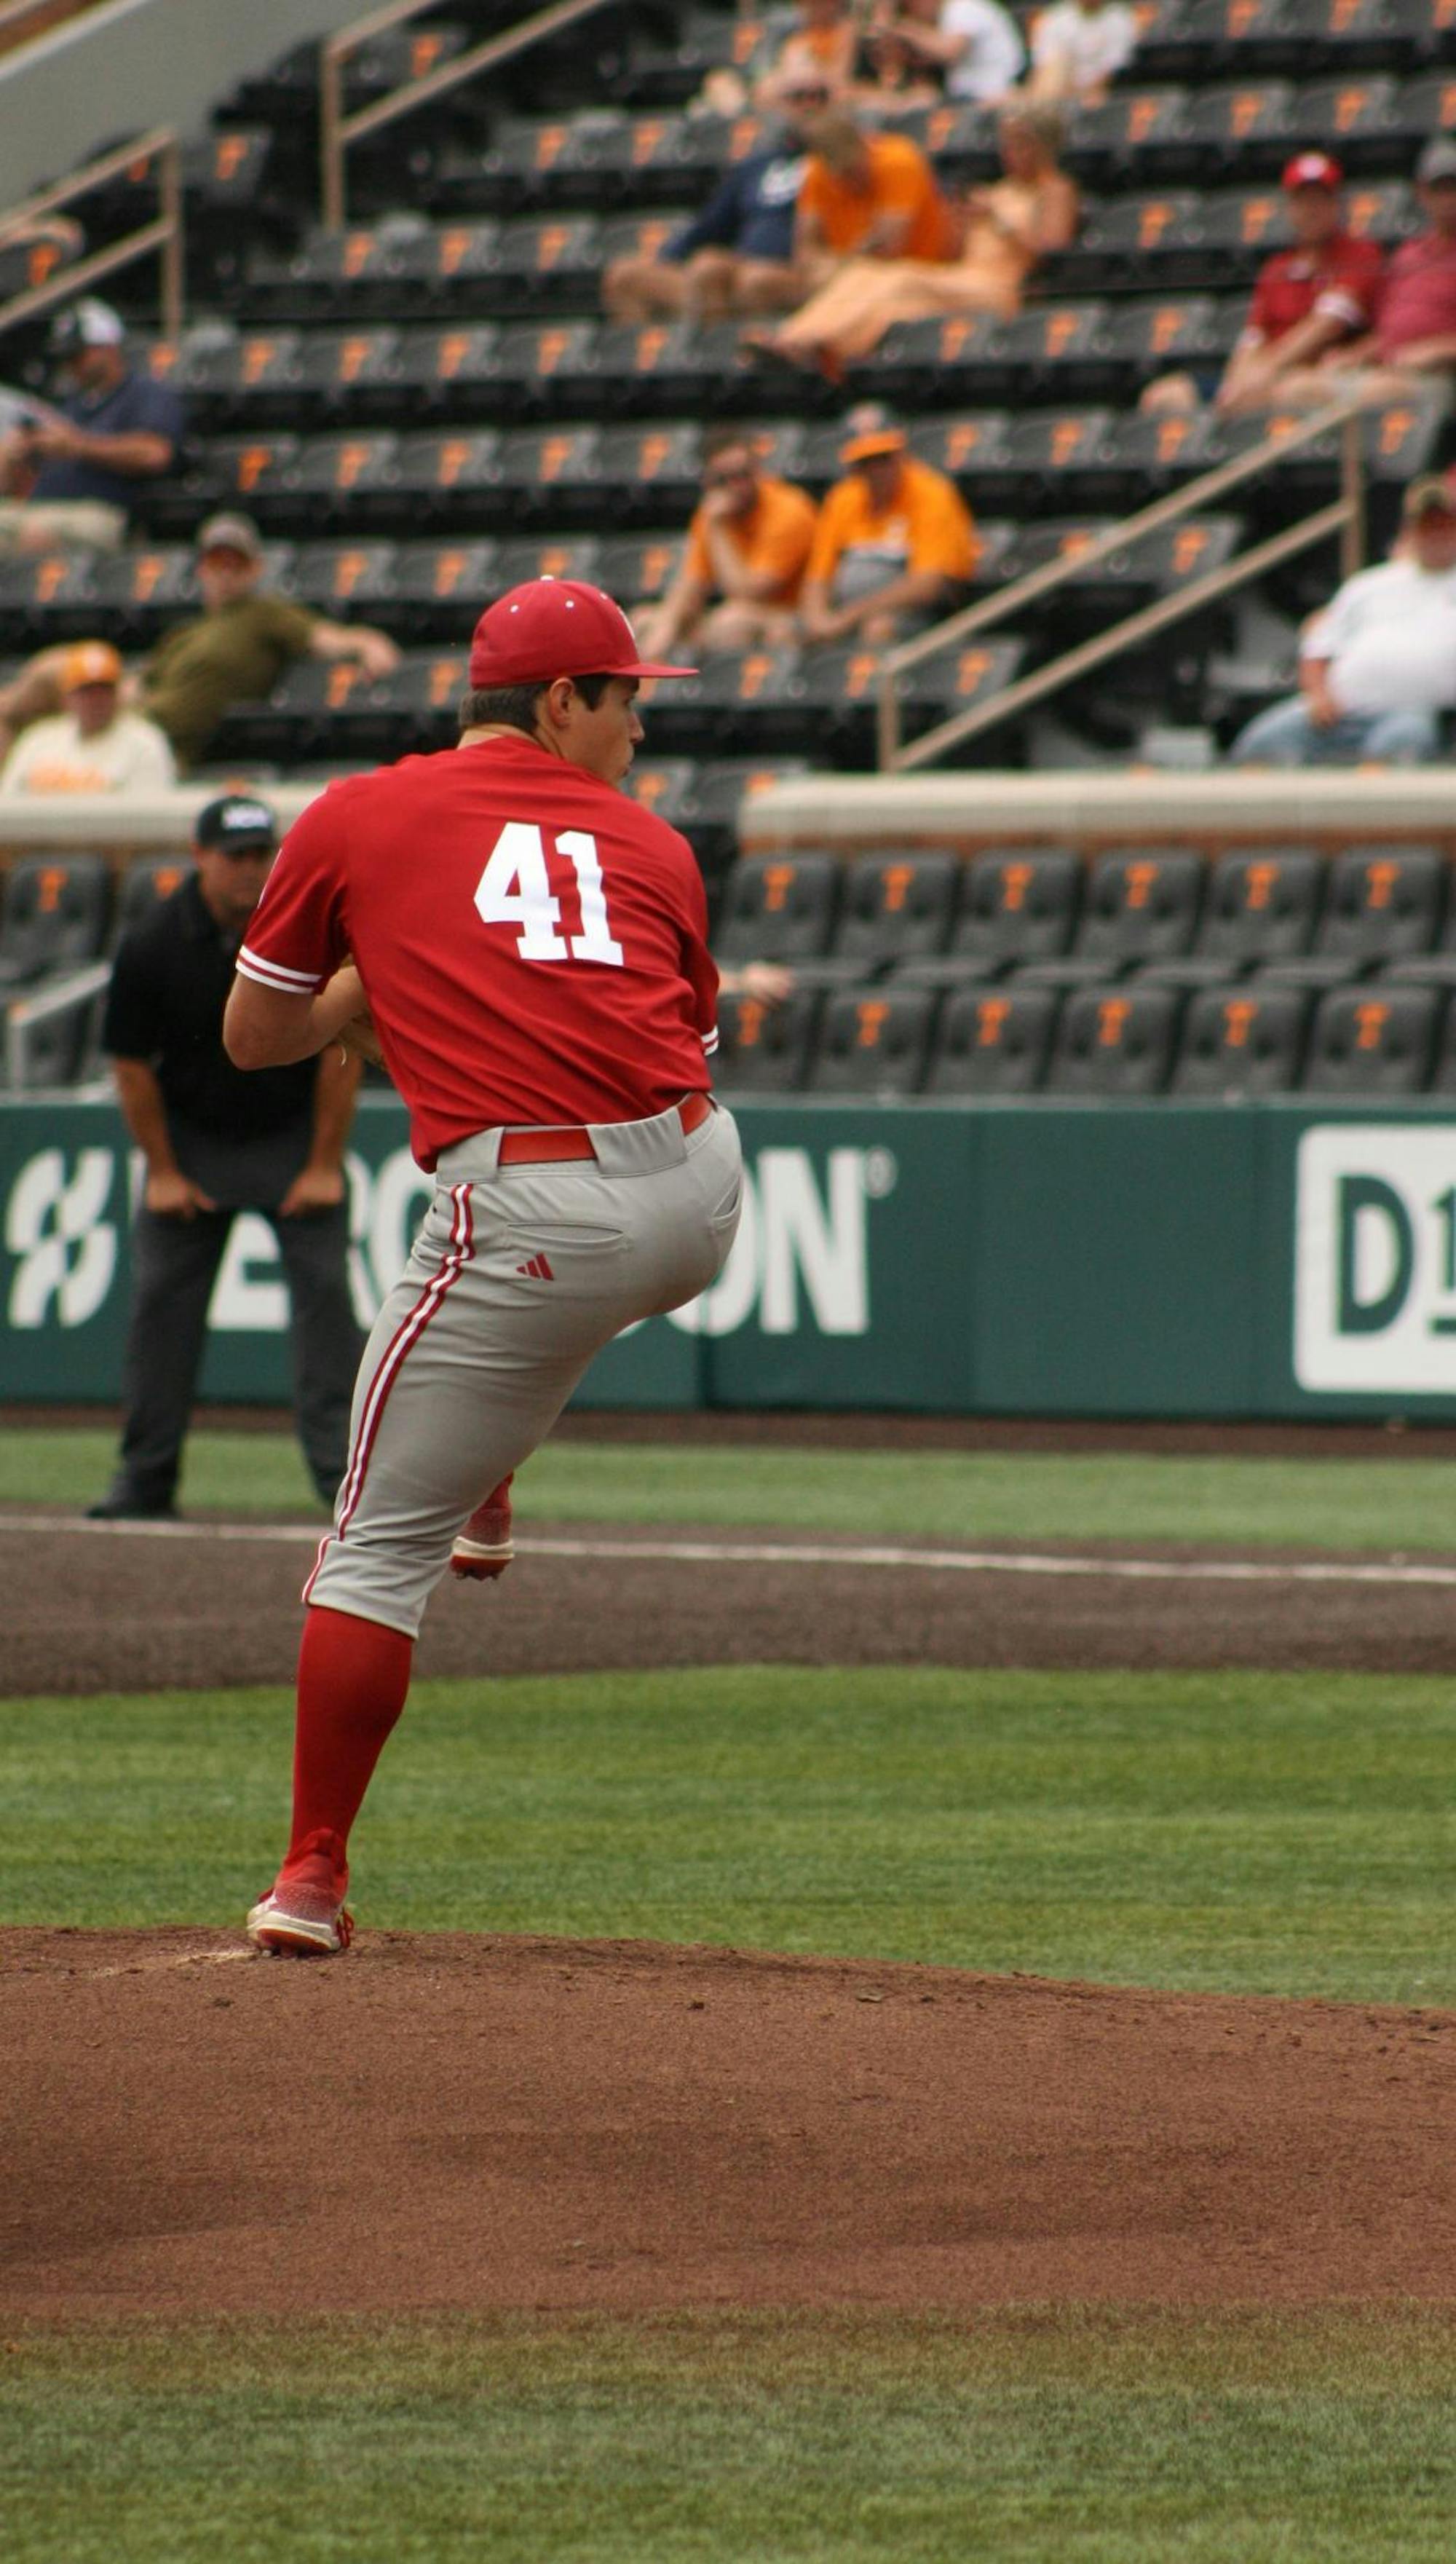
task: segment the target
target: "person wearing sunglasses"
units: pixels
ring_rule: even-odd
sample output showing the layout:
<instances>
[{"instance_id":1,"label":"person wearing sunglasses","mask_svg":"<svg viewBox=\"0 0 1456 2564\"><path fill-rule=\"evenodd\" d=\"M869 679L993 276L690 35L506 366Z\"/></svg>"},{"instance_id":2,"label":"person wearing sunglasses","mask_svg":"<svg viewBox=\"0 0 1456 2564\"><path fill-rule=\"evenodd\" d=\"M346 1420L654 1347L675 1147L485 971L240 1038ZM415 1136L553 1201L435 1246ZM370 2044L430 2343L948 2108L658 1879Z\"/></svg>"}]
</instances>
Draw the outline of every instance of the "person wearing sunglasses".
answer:
<instances>
[{"instance_id":1,"label":"person wearing sunglasses","mask_svg":"<svg viewBox=\"0 0 1456 2564\"><path fill-rule=\"evenodd\" d=\"M644 651L656 658L681 645L700 652L779 646L793 638L796 604L815 535L816 508L803 489L761 470L750 430L726 425L706 437L701 502L692 520L681 565L666 595L643 623Z\"/></svg>"}]
</instances>

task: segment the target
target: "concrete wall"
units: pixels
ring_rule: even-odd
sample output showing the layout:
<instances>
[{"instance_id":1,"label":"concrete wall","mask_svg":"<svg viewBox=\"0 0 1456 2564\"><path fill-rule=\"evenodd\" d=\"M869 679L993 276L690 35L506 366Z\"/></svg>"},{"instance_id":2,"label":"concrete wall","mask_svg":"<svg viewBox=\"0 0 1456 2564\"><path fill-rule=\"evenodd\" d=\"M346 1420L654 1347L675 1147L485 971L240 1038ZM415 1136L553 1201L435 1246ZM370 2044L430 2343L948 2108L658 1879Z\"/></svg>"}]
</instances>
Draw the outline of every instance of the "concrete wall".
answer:
<instances>
[{"instance_id":1,"label":"concrete wall","mask_svg":"<svg viewBox=\"0 0 1456 2564\"><path fill-rule=\"evenodd\" d=\"M212 105L246 74L255 73L305 39L327 36L365 15L365 0L112 0L0 63L0 204L9 205L64 177L99 150L155 124L175 124L185 134L200 129Z\"/></svg>"}]
</instances>

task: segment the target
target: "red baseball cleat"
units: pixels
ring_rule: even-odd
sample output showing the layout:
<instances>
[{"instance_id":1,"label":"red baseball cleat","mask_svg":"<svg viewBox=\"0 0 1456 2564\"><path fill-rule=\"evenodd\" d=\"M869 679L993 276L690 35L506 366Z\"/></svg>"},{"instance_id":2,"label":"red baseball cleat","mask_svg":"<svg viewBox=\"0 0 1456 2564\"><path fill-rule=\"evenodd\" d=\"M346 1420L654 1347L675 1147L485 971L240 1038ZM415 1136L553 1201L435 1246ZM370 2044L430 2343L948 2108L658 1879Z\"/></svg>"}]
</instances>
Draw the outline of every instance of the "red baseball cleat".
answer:
<instances>
[{"instance_id":1,"label":"red baseball cleat","mask_svg":"<svg viewBox=\"0 0 1456 2564\"><path fill-rule=\"evenodd\" d=\"M503 1575L515 1556L510 1493L513 1475L508 1475L475 1511L454 1544L449 1563L452 1575L462 1580L491 1581Z\"/></svg>"},{"instance_id":2,"label":"red baseball cleat","mask_svg":"<svg viewBox=\"0 0 1456 2564\"><path fill-rule=\"evenodd\" d=\"M299 1854L283 1868L273 1888L251 1910L247 1919L247 1936L260 1950L277 1955L320 1956L337 1954L347 1947L353 1935L353 1921L344 1904L348 1873L337 1835L321 1828L308 1836Z\"/></svg>"}]
</instances>

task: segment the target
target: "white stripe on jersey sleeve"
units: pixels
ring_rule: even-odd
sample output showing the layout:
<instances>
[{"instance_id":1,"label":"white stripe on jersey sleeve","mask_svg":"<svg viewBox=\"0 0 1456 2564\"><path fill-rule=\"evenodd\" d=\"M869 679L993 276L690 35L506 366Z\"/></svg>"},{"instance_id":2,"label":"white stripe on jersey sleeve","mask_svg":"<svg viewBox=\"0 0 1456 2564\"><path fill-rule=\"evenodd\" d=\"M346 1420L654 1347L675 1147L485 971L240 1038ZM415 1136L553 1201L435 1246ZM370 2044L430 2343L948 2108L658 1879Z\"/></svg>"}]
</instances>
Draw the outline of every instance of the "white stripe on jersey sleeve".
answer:
<instances>
[{"instance_id":1,"label":"white stripe on jersey sleeve","mask_svg":"<svg viewBox=\"0 0 1456 2564\"><path fill-rule=\"evenodd\" d=\"M312 996L323 983L320 974L292 969L252 953L246 945L239 952L236 964L239 973L285 993Z\"/></svg>"},{"instance_id":2,"label":"white stripe on jersey sleeve","mask_svg":"<svg viewBox=\"0 0 1456 2564\"><path fill-rule=\"evenodd\" d=\"M710 1032L702 1036L704 1050L706 1055L711 1057L718 1050L720 1037L718 1028L716 1024Z\"/></svg>"}]
</instances>

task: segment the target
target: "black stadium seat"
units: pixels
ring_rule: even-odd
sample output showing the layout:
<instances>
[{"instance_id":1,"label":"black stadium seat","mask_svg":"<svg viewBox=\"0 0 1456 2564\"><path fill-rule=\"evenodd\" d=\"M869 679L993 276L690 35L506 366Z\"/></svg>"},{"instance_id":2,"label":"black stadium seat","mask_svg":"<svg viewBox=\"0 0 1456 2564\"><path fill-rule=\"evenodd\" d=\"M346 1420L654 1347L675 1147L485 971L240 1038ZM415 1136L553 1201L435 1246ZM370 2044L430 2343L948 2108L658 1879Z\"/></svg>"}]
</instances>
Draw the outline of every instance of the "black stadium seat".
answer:
<instances>
[{"instance_id":1,"label":"black stadium seat","mask_svg":"<svg viewBox=\"0 0 1456 2564\"><path fill-rule=\"evenodd\" d=\"M367 620L393 623L397 592L396 576L398 547L392 540L357 540L305 543L298 548L288 584L291 592L313 610L329 618L354 613Z\"/></svg>"},{"instance_id":2,"label":"black stadium seat","mask_svg":"<svg viewBox=\"0 0 1456 2564\"><path fill-rule=\"evenodd\" d=\"M1081 929L1071 953L1025 965L1025 976L1033 982L1068 987L1107 980L1139 965L1176 958L1190 948L1204 889L1205 864L1201 855L1185 847L1137 846L1107 851L1096 858L1091 871Z\"/></svg>"},{"instance_id":3,"label":"black stadium seat","mask_svg":"<svg viewBox=\"0 0 1456 2564\"><path fill-rule=\"evenodd\" d=\"M938 954L945 944L962 871L958 857L949 852L887 849L849 859L836 931L828 955L801 965L806 983L830 986L866 981L899 964Z\"/></svg>"},{"instance_id":4,"label":"black stadium seat","mask_svg":"<svg viewBox=\"0 0 1456 2564\"><path fill-rule=\"evenodd\" d=\"M728 878L716 944L717 955L727 962L756 960L795 963L828 954L842 893L845 868L834 855L810 852L740 858Z\"/></svg>"},{"instance_id":5,"label":"black stadium seat","mask_svg":"<svg viewBox=\"0 0 1456 2564\"><path fill-rule=\"evenodd\" d=\"M421 529L432 525L456 537L495 526L511 513L503 490L501 437L492 429L471 431L464 428L401 436L394 460L395 482L401 514Z\"/></svg>"},{"instance_id":6,"label":"black stadium seat","mask_svg":"<svg viewBox=\"0 0 1456 2564\"><path fill-rule=\"evenodd\" d=\"M160 901L170 897L186 878L192 867L188 857L162 855L149 857L133 856L121 876L112 931L113 944L124 933L141 924Z\"/></svg>"},{"instance_id":7,"label":"black stadium seat","mask_svg":"<svg viewBox=\"0 0 1456 2564\"><path fill-rule=\"evenodd\" d=\"M103 949L111 897L110 872L104 858L96 854L68 854L58 851L50 855L19 859L6 875L0 905L0 988L20 987L55 968L80 964L96 959Z\"/></svg>"},{"instance_id":8,"label":"black stadium seat","mask_svg":"<svg viewBox=\"0 0 1456 2564\"><path fill-rule=\"evenodd\" d=\"M1070 945L1082 897L1084 867L1078 855L1068 848L1007 846L980 849L965 867L957 912L945 952L937 958L919 958L902 962L899 972L924 984L957 987L969 981L988 979L1030 962L1051 960L1064 954Z\"/></svg>"},{"instance_id":9,"label":"black stadium seat","mask_svg":"<svg viewBox=\"0 0 1456 2564\"><path fill-rule=\"evenodd\" d=\"M1273 845L1225 852L1212 867L1200 927L1187 955L1149 962L1144 975L1187 987L1214 986L1243 972L1301 958L1310 951L1329 869L1325 858L1310 848Z\"/></svg>"},{"instance_id":10,"label":"black stadium seat","mask_svg":"<svg viewBox=\"0 0 1456 2564\"><path fill-rule=\"evenodd\" d=\"M917 1093L923 1082L937 998L930 988L888 986L844 989L830 994L825 1001L807 1083L810 1092L876 1097Z\"/></svg>"},{"instance_id":11,"label":"black stadium seat","mask_svg":"<svg viewBox=\"0 0 1456 2564\"><path fill-rule=\"evenodd\" d=\"M925 1083L926 1094L945 1097L1025 1093L1042 1085L1050 1052L1059 999L1053 990L1008 983L973 983L950 989L943 1002Z\"/></svg>"},{"instance_id":12,"label":"black stadium seat","mask_svg":"<svg viewBox=\"0 0 1456 2564\"><path fill-rule=\"evenodd\" d=\"M1321 999L1311 1035L1303 1083L1306 1092L1343 1095L1414 1093L1427 1084L1444 997L1433 988L1357 986L1330 988Z\"/></svg>"},{"instance_id":13,"label":"black stadium seat","mask_svg":"<svg viewBox=\"0 0 1456 2564\"><path fill-rule=\"evenodd\" d=\"M1313 986L1329 986L1434 951L1447 899L1448 866L1434 847L1393 843L1350 846L1334 859L1324 911L1311 954L1273 961L1268 966L1272 975Z\"/></svg>"},{"instance_id":14,"label":"black stadium seat","mask_svg":"<svg viewBox=\"0 0 1456 2564\"><path fill-rule=\"evenodd\" d=\"M719 1002L720 1049L715 1066L715 1084L730 1094L784 1093L794 1091L804 1084L821 1001L817 991L797 987L785 1000L772 1005L740 993L723 992Z\"/></svg>"},{"instance_id":15,"label":"black stadium seat","mask_svg":"<svg viewBox=\"0 0 1456 2564\"><path fill-rule=\"evenodd\" d=\"M1063 1004L1047 1077L1049 1090L1102 1097L1149 1095L1165 1088L1173 1058L1181 999L1171 988L1135 984L1113 988L1105 984L1075 988Z\"/></svg>"},{"instance_id":16,"label":"black stadium seat","mask_svg":"<svg viewBox=\"0 0 1456 2564\"><path fill-rule=\"evenodd\" d=\"M473 321L468 324L416 327L399 331L395 358L396 388L401 413L413 418L423 406L434 417L469 415L478 420L482 408L494 400L498 375L496 356L502 325L493 321Z\"/></svg>"},{"instance_id":17,"label":"black stadium seat","mask_svg":"<svg viewBox=\"0 0 1456 2564\"><path fill-rule=\"evenodd\" d=\"M545 576L602 584L601 546L592 535L530 534L502 539L495 548L494 585L503 592L523 582Z\"/></svg>"},{"instance_id":18,"label":"black stadium seat","mask_svg":"<svg viewBox=\"0 0 1456 2564\"><path fill-rule=\"evenodd\" d=\"M460 541L418 540L395 546L389 628L396 639L453 639L472 624L484 599L512 582L497 575L497 545L489 536Z\"/></svg>"},{"instance_id":19,"label":"black stadium seat","mask_svg":"<svg viewBox=\"0 0 1456 2564\"><path fill-rule=\"evenodd\" d=\"M1202 987L1189 1000L1171 1089L1182 1097L1213 1098L1288 1092L1298 1086L1313 999L1307 990L1271 982L1243 982Z\"/></svg>"},{"instance_id":20,"label":"black stadium seat","mask_svg":"<svg viewBox=\"0 0 1456 2564\"><path fill-rule=\"evenodd\" d=\"M98 593L97 568L86 555L57 552L0 560L0 629L16 648L35 648L70 639L89 637L99 626L108 630L104 599Z\"/></svg>"}]
</instances>

